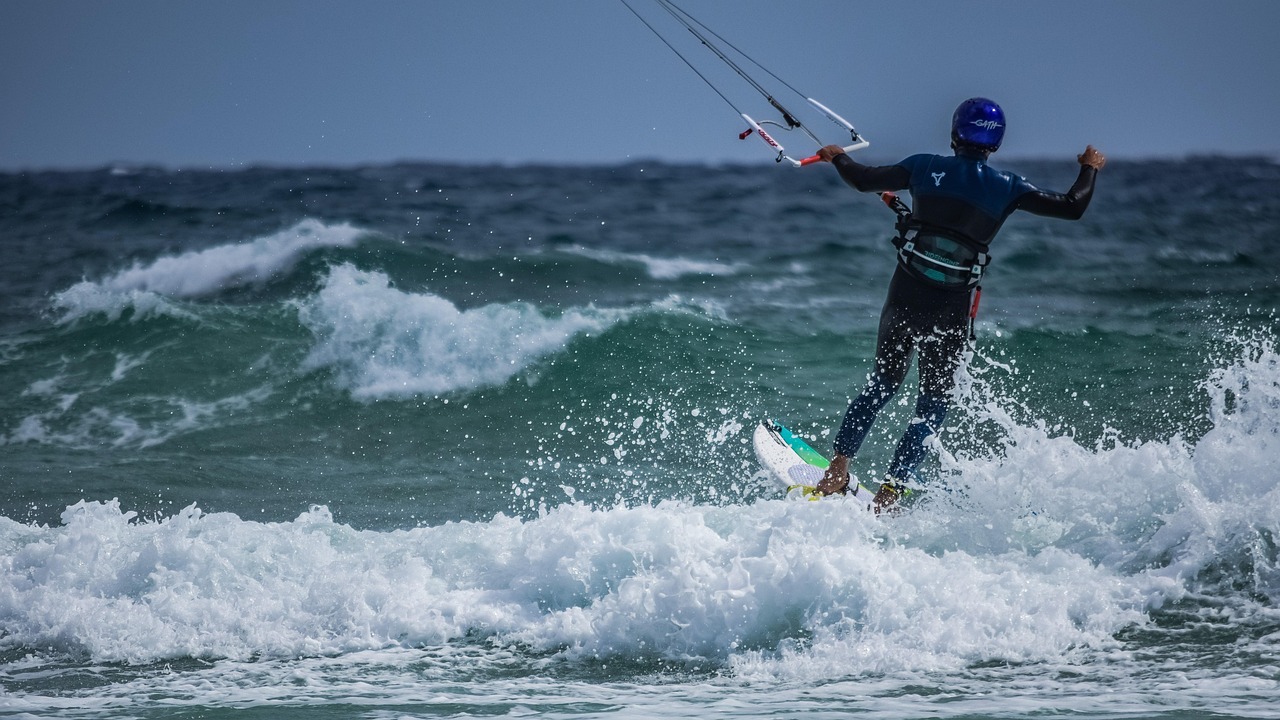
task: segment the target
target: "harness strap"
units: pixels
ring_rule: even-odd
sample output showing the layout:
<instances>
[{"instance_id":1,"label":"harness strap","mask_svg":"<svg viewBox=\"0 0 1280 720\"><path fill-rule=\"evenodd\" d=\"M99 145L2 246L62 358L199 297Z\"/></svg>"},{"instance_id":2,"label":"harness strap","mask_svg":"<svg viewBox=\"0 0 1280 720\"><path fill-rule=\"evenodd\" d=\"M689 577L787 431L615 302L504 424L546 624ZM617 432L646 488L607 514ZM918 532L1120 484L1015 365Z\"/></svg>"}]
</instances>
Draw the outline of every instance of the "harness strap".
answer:
<instances>
[{"instance_id":1,"label":"harness strap","mask_svg":"<svg viewBox=\"0 0 1280 720\"><path fill-rule=\"evenodd\" d=\"M915 219L909 207L894 192L881 193L881 198L897 215L895 226L897 234L891 241L898 250L898 257L903 266L930 281L943 286L976 286L990 260L990 256L984 247L961 235L946 229L927 225ZM955 258L957 262L947 262L948 256L956 254L938 245L938 240L946 240L968 251L973 257L973 263L961 265L962 258ZM930 277L927 270L912 266L918 262L935 268L933 273L942 277ZM953 273L967 273L967 277L956 277ZM955 278L948 282L948 277Z\"/></svg>"},{"instance_id":2,"label":"harness strap","mask_svg":"<svg viewBox=\"0 0 1280 720\"><path fill-rule=\"evenodd\" d=\"M911 221L904 232L900 232L892 241L898 252L900 262L909 268L915 263L921 263L943 271L942 275L967 274L963 282L949 282L932 278L937 283L955 285L973 285L978 282L990 261L990 255L986 252L974 247L972 243L949 233L940 232ZM958 264L963 261L959 257L951 261L948 255L954 255L938 245L937 240L948 241L967 250L973 257L973 263Z\"/></svg>"}]
</instances>

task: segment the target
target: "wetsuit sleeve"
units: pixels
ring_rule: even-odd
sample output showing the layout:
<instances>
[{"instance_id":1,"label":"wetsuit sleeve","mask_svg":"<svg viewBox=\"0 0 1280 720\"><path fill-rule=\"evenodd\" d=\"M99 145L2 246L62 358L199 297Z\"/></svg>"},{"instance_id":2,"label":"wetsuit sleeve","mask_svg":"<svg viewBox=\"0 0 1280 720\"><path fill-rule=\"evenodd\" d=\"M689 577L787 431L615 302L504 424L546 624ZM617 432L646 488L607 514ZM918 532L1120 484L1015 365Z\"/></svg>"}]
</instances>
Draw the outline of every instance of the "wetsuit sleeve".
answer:
<instances>
[{"instance_id":1,"label":"wetsuit sleeve","mask_svg":"<svg viewBox=\"0 0 1280 720\"><path fill-rule=\"evenodd\" d=\"M1082 166L1077 179L1069 191L1064 194L1040 190L1035 188L1021 195L1015 203L1013 209L1026 211L1038 215L1074 220L1082 217L1092 198L1097 171L1089 166Z\"/></svg>"},{"instance_id":2,"label":"wetsuit sleeve","mask_svg":"<svg viewBox=\"0 0 1280 720\"><path fill-rule=\"evenodd\" d=\"M831 160L841 177L849 185L860 192L877 192L908 189L912 171L902 165L882 166L869 166L858 163L846 153L837 156Z\"/></svg>"}]
</instances>

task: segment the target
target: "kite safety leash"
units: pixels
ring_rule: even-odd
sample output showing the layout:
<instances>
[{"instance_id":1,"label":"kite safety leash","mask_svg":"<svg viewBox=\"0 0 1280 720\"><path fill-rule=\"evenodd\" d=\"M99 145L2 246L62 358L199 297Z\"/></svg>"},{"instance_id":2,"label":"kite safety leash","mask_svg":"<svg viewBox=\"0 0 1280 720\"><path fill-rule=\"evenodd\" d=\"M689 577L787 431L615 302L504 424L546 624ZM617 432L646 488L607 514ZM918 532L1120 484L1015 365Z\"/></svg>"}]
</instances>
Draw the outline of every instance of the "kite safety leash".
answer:
<instances>
[{"instance_id":1,"label":"kite safety leash","mask_svg":"<svg viewBox=\"0 0 1280 720\"><path fill-rule=\"evenodd\" d=\"M789 91L802 98L813 108L850 135L850 144L843 147L845 152L852 152L870 145L850 122L820 102L803 94L725 39L669 0L653 0L665 11L765 99L769 105L781 114L783 121L764 120L758 121L741 109L643 16L626 0L620 1L742 118L747 122L748 128L739 134L739 139L745 140L754 133L776 153L775 162L800 167L821 162L821 157L816 154L798 159L787 154L785 148L763 127L769 125L784 131L800 130L820 147L826 145L774 96L764 85L745 70L734 58L732 53L764 72Z\"/></svg>"},{"instance_id":2,"label":"kite safety leash","mask_svg":"<svg viewBox=\"0 0 1280 720\"><path fill-rule=\"evenodd\" d=\"M975 285L971 293L970 309L968 317L969 323L969 342L976 344L977 339L976 332L976 323L982 291L981 285Z\"/></svg>"}]
</instances>

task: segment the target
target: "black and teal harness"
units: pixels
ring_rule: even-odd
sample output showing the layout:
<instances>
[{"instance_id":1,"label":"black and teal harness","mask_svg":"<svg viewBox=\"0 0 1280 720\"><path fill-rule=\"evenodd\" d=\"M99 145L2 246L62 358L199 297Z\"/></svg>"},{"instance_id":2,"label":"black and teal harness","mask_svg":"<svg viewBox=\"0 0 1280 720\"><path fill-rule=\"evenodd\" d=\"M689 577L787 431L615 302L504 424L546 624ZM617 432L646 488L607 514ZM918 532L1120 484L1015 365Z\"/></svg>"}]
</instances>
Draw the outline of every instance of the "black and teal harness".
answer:
<instances>
[{"instance_id":1,"label":"black and teal harness","mask_svg":"<svg viewBox=\"0 0 1280 720\"><path fill-rule=\"evenodd\" d=\"M898 260L902 267L919 279L942 288L955 289L969 289L977 286L990 260L990 256L986 249L968 238L942 227L934 227L916 219L902 200L892 193L885 193L882 197L898 216L895 226L897 233L891 240L898 252Z\"/></svg>"}]
</instances>

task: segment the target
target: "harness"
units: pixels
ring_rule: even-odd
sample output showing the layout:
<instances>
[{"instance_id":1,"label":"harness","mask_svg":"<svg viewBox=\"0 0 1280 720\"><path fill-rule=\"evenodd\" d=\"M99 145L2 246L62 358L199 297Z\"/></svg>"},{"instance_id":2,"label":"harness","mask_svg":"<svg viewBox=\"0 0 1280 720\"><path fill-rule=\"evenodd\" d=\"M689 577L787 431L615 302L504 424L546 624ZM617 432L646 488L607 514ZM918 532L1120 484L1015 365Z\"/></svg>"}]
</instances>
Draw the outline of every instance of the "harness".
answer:
<instances>
[{"instance_id":1,"label":"harness","mask_svg":"<svg viewBox=\"0 0 1280 720\"><path fill-rule=\"evenodd\" d=\"M954 232L918 221L903 201L892 193L883 193L882 200L898 215L895 227L897 234L891 241L898 250L898 261L917 278L943 288L959 290L976 287L990 259L989 254L970 240Z\"/></svg>"},{"instance_id":2,"label":"harness","mask_svg":"<svg viewBox=\"0 0 1280 720\"><path fill-rule=\"evenodd\" d=\"M972 242L955 234L931 228L914 219L909 207L893 192L883 192L880 199L898 215L895 227L897 234L891 241L897 249L899 262L912 274L926 282L949 289L970 289L970 305L968 314L970 342L976 342L976 321L982 290L979 281L990 260L989 254L975 246Z\"/></svg>"}]
</instances>

